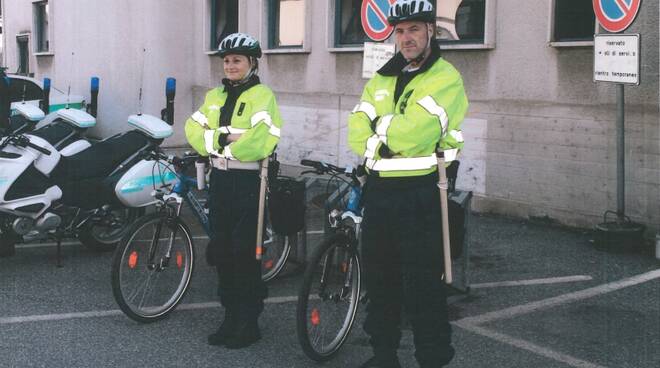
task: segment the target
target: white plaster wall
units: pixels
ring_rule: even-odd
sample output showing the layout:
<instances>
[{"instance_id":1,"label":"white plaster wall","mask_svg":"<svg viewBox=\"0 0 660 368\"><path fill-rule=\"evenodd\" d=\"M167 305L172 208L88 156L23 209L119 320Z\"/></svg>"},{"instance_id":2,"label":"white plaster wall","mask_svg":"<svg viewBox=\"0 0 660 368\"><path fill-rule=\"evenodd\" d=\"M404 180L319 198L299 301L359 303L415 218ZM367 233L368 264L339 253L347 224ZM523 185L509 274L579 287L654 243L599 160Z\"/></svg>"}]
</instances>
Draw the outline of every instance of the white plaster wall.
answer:
<instances>
[{"instance_id":1,"label":"white plaster wall","mask_svg":"<svg viewBox=\"0 0 660 368\"><path fill-rule=\"evenodd\" d=\"M140 107L138 100L140 86L143 91L142 112L158 116L165 103L165 79L172 76L177 79L177 91L175 107L176 120L179 125L190 113L192 102L192 86L199 83L194 80L207 68L208 58L203 52L201 38L203 25L196 20L202 19L202 3L198 1L175 0L169 1L147 0L87 0L83 2L72 0L50 1L51 11L52 32L50 36L52 56L33 56L31 60L31 71L35 73L35 78L50 77L57 88L65 90L70 83L72 92L89 97L89 81L91 76L98 76L101 81L98 124L94 134L104 137L126 129L126 119L129 114L137 113ZM11 1L6 4L6 36L9 41L15 40L15 33L31 31L32 5L29 1ZM16 45L8 47L7 64L11 71L17 68ZM182 141L181 129L175 129L178 133L174 141Z\"/></svg>"},{"instance_id":2,"label":"white plaster wall","mask_svg":"<svg viewBox=\"0 0 660 368\"><path fill-rule=\"evenodd\" d=\"M443 56L462 72L471 107L463 128L466 139L459 186L476 191L475 209L525 217L546 216L567 224L589 226L599 221L603 211L616 207L615 122L615 93L613 85L592 82L592 47L553 48L548 45L549 0L508 1L497 0L495 49L443 51ZM173 75L178 81L176 105L177 136L167 142L171 145L185 145L181 125L187 116L201 104L206 90L217 85L222 77L221 60L205 54L206 0L112 0L86 0L84 5L73 0L53 0L54 56L35 57L31 68L39 78L48 75L59 88L70 83L74 92L87 95L89 76L101 76L99 135L105 135L124 129L125 116L136 111L138 86L144 85L144 112L158 114L164 103L164 78ZM367 81L361 78L362 52L337 52L328 49L332 1L307 1L308 27L305 53L267 54L261 60L260 74L263 82L275 89L285 122L279 150L282 161L293 164L306 157L342 164L360 161L346 146L346 120ZM651 225L660 223L660 138L658 105L660 100L658 1L644 1L638 18L628 32L642 33L642 85L626 88L627 150L627 212L636 220ZM31 29L31 2L10 0L5 6L6 64L15 65L15 33ZM266 45L266 0L243 0L240 11L240 30L256 36Z\"/></svg>"}]
</instances>

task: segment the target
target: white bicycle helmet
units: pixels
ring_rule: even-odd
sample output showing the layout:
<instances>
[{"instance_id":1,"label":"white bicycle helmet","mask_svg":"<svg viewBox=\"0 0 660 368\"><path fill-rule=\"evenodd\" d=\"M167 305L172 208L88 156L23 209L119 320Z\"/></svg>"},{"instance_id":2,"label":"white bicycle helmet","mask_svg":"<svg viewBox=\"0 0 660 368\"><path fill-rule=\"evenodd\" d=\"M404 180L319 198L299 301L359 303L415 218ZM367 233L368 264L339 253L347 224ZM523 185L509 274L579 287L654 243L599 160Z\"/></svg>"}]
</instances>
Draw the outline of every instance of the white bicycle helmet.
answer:
<instances>
[{"instance_id":1,"label":"white bicycle helmet","mask_svg":"<svg viewBox=\"0 0 660 368\"><path fill-rule=\"evenodd\" d=\"M421 21L429 23L435 22L435 13L433 4L427 0L398 0L389 8L388 21L391 26L392 26L405 21Z\"/></svg>"},{"instance_id":2,"label":"white bicycle helmet","mask_svg":"<svg viewBox=\"0 0 660 368\"><path fill-rule=\"evenodd\" d=\"M262 56L262 53L259 42L251 36L243 33L234 33L227 36L220 42L217 53L221 58L229 54L245 55L245 56L258 58Z\"/></svg>"}]
</instances>

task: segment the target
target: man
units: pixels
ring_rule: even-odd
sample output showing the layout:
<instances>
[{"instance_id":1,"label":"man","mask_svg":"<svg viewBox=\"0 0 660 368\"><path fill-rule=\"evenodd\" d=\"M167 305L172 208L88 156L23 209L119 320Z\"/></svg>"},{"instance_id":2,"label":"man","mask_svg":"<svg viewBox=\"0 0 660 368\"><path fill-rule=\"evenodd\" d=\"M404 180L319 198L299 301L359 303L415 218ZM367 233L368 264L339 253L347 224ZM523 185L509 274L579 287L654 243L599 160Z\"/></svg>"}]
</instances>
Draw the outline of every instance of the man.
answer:
<instances>
[{"instance_id":1,"label":"man","mask_svg":"<svg viewBox=\"0 0 660 368\"><path fill-rule=\"evenodd\" d=\"M455 68L440 57L434 34L435 10L429 0L398 0L390 9L388 20L394 27L394 37L399 51L366 85L360 102L349 117L349 144L353 150L364 157L368 173L364 199L363 256L365 267L365 284L369 298L364 329L369 334L374 356L361 367L400 367L397 352L401 335L400 326L402 308L412 325L417 361L421 367L440 367L449 363L454 355L447 312L446 291L443 279L442 240L436 150L443 151L446 164L455 159L463 144L460 126L468 107L461 76Z\"/></svg>"}]
</instances>

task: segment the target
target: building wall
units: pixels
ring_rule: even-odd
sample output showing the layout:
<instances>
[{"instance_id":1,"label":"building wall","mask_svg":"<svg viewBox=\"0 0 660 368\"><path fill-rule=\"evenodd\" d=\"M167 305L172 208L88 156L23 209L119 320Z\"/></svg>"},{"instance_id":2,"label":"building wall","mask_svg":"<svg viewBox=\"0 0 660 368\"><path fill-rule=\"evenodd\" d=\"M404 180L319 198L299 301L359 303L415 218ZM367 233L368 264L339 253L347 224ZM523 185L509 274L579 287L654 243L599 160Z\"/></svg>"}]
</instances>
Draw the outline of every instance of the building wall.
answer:
<instances>
[{"instance_id":1,"label":"building wall","mask_svg":"<svg viewBox=\"0 0 660 368\"><path fill-rule=\"evenodd\" d=\"M208 75L208 57L201 52L201 41L193 31L192 24L201 17L202 8L199 1L113 0L85 0L84 5L74 0L50 1L50 19L53 28L50 37L52 55L31 56L30 69L38 79L50 77L54 86L65 91L70 84L72 93L89 96L89 81L91 76L99 76L100 84L98 125L94 133L104 137L127 129L127 117L140 111L139 92L142 86L142 112L158 116L165 105L165 80L168 76L177 78L177 90L175 110L176 121L180 124L190 113L193 96L193 86L202 83L195 80L200 72L204 75ZM16 33L32 32L32 4L28 1L6 3L5 29L8 43L6 61L10 72L18 69L15 38ZM172 141L183 142L182 129L176 129L177 133ZM32 34L30 38L31 48L35 38Z\"/></svg>"},{"instance_id":2,"label":"building wall","mask_svg":"<svg viewBox=\"0 0 660 368\"><path fill-rule=\"evenodd\" d=\"M548 217L570 225L590 226L600 221L603 211L616 208L615 86L592 81L593 47L549 47L548 40L550 2L546 0L497 1L495 9L495 47L491 50L444 50L443 55L462 72L471 105L464 127L465 142L459 186L476 192L475 209L526 217ZM143 112L157 115L163 105L164 78L176 76L178 84L176 107L177 134L168 144L185 145L181 123L202 103L205 91L219 84L222 74L221 60L205 53L207 12L207 1L88 0L83 7L73 0L54 0L52 12L54 56L36 56L31 67L38 77L49 76L60 89L71 83L73 92L87 94L89 76L98 75L101 79L98 135L105 136L125 129L126 116L138 110L137 96L140 84L144 89ZM328 32L332 30L332 1L306 1L307 27L306 53L266 54L259 65L262 81L275 89L285 122L278 155L285 163L294 164L305 157L343 164L360 160L346 148L346 120L349 112L358 101L366 80L361 78L362 53L330 51ZM650 226L660 224L660 180L659 77L658 2L646 0L634 25L627 32L642 33L642 85L626 87L626 183L627 215ZM6 62L11 67L15 62L15 33L32 28L30 2L5 3ZM241 0L240 30L254 35L266 44L267 16L265 0Z\"/></svg>"}]
</instances>

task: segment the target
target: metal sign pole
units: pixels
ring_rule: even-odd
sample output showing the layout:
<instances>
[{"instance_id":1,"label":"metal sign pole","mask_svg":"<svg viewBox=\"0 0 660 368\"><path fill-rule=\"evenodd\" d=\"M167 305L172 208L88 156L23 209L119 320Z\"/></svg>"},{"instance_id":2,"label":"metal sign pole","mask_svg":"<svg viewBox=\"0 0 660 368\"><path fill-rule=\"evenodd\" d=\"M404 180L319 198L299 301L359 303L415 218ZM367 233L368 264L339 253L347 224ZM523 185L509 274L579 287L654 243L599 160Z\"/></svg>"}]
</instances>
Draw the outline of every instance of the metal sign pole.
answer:
<instances>
[{"instance_id":1,"label":"metal sign pole","mask_svg":"<svg viewBox=\"0 0 660 368\"><path fill-rule=\"evenodd\" d=\"M640 34L599 34L594 36L594 81L601 82L613 83L616 93L616 177L617 183L616 194L617 206L616 211L610 210L605 211L602 223L595 225L596 244L612 250L621 251L640 249L644 244L644 225L633 221L626 215L625 196L626 191L625 178L625 99L624 84L640 85Z\"/></svg>"},{"instance_id":2,"label":"metal sign pole","mask_svg":"<svg viewBox=\"0 0 660 368\"><path fill-rule=\"evenodd\" d=\"M625 210L625 132L625 109L624 86L623 84L617 84L616 87L617 109L617 217L620 222L624 222Z\"/></svg>"}]
</instances>

